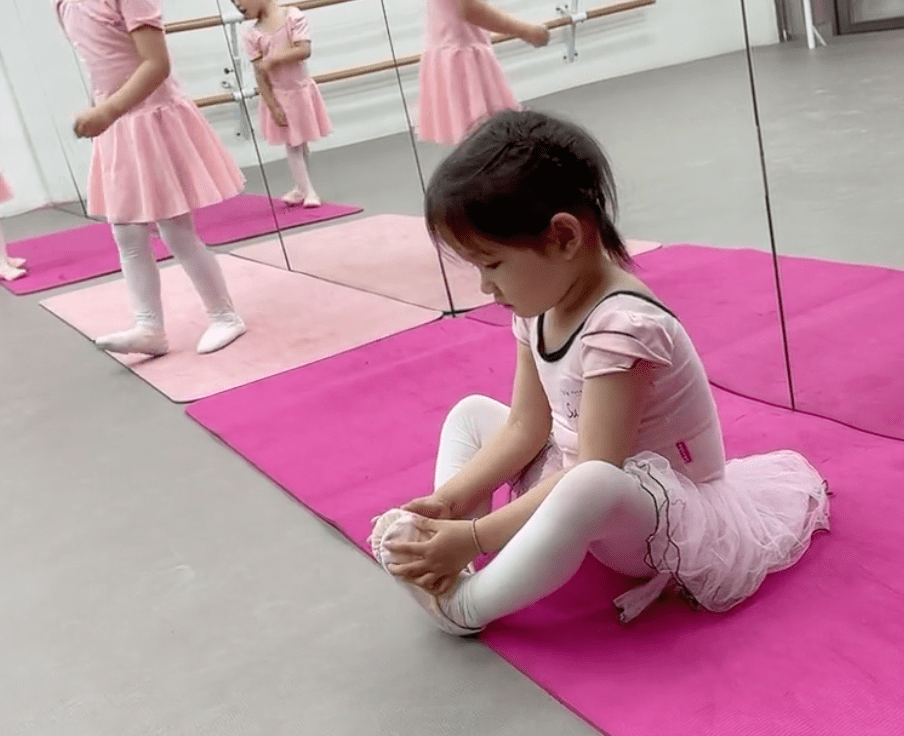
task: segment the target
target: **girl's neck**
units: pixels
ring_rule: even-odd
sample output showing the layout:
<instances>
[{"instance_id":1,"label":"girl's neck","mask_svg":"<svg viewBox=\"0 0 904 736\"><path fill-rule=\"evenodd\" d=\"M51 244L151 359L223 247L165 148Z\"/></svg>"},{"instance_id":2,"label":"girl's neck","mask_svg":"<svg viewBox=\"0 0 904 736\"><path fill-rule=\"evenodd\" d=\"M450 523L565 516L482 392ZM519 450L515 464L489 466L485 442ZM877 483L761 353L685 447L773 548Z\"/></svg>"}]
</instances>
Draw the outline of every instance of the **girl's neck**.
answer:
<instances>
[{"instance_id":1,"label":"girl's neck","mask_svg":"<svg viewBox=\"0 0 904 736\"><path fill-rule=\"evenodd\" d=\"M589 257L578 267L576 278L563 297L551 310L557 320L566 323L583 319L590 310L608 293L618 287L623 271L609 259L604 253L600 252L598 256Z\"/></svg>"},{"instance_id":2,"label":"girl's neck","mask_svg":"<svg viewBox=\"0 0 904 736\"><path fill-rule=\"evenodd\" d=\"M264 25L270 24L281 18L282 8L273 2L266 2L263 6L259 15L257 22Z\"/></svg>"}]
</instances>

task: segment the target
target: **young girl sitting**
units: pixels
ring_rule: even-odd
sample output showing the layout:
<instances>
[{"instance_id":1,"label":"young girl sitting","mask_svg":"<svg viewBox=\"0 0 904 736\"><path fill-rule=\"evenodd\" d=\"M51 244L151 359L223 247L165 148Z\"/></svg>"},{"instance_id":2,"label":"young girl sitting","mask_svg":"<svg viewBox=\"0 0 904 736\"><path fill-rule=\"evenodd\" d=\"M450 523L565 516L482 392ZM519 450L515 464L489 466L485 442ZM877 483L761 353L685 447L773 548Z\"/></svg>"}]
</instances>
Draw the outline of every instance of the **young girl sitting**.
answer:
<instances>
[{"instance_id":1,"label":"young girl sitting","mask_svg":"<svg viewBox=\"0 0 904 736\"><path fill-rule=\"evenodd\" d=\"M575 574L588 551L611 570L647 581L614 600L624 622L632 620L671 584L703 608L723 612L753 594L768 573L789 567L801 557L816 529L829 529L826 483L803 457L787 450L726 462L717 411L703 366L680 320L632 273L624 242L613 225L615 194L610 167L597 143L579 127L536 112L507 112L496 115L466 140L434 173L426 195L426 218L433 237L479 268L483 291L511 310L518 351L511 408L483 396L467 397L450 412L440 435L434 494L414 500L377 518L371 540L374 555L446 632L465 636L554 592ZM490 513L491 493L507 481L512 485L512 501ZM479 553L499 553L476 574L470 564Z\"/></svg>"},{"instance_id":2,"label":"young girl sitting","mask_svg":"<svg viewBox=\"0 0 904 736\"><path fill-rule=\"evenodd\" d=\"M134 317L133 328L97 338L98 347L112 352L163 355L169 350L164 328L160 278L150 241L149 223L156 221L162 240L184 268L206 307L210 323L197 344L198 353L209 353L227 346L247 330L234 308L217 260L196 235L192 211L240 194L245 179L205 118L170 74L170 62L164 34L160 0L55 0L56 13L68 39L77 49L90 73L95 106L79 115L74 127L77 136L94 139L88 187L88 214L104 216L111 224Z\"/></svg>"},{"instance_id":3,"label":"young girl sitting","mask_svg":"<svg viewBox=\"0 0 904 736\"><path fill-rule=\"evenodd\" d=\"M312 54L308 21L298 8L280 6L271 0L233 0L236 7L248 18L257 22L245 35L245 50L254 67L260 96L259 115L261 132L270 145L285 145L288 163L296 186L282 198L288 205L319 206L321 202L310 180L306 162L309 152L308 144L329 134L331 126L322 97L316 84L308 73L305 61Z\"/></svg>"},{"instance_id":4,"label":"young girl sitting","mask_svg":"<svg viewBox=\"0 0 904 736\"><path fill-rule=\"evenodd\" d=\"M12 281L26 275L24 268L25 260L17 258L10 258L7 253L6 243L2 229L0 229L0 280ZM12 199L13 193L11 188L0 172L0 202L4 202Z\"/></svg>"}]
</instances>

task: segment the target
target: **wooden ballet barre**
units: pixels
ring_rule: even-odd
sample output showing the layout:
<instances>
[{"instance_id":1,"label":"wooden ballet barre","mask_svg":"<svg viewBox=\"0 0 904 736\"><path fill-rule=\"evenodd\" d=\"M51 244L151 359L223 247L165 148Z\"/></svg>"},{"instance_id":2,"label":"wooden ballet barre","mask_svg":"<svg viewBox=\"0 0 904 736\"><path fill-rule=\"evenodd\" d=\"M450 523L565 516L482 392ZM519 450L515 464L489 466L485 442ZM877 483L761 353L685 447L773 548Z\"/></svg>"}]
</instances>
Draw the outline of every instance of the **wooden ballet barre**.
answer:
<instances>
[{"instance_id":1,"label":"wooden ballet barre","mask_svg":"<svg viewBox=\"0 0 904 736\"><path fill-rule=\"evenodd\" d=\"M337 81L416 64L421 60L421 54L413 54L395 59L333 71L313 76L314 81L319 84ZM618 13L654 5L657 0L621 0L620 2L612 3L587 11L586 16L587 20L604 17ZM253 94L237 92L233 94L223 93L202 97L194 100L199 107L208 107L222 104L238 102L242 97L253 97ZM543 23L549 30L571 25L571 17L564 16ZM515 35L492 34L491 39L492 43L500 43L516 39ZM331 0L331 2L345 2L350 0ZM322 0L311 0L318 3Z\"/></svg>"},{"instance_id":2,"label":"wooden ballet barre","mask_svg":"<svg viewBox=\"0 0 904 736\"><path fill-rule=\"evenodd\" d=\"M164 29L167 34L210 28L224 25L222 17L218 15L214 15L164 24ZM291 2L279 3L282 5L295 7L304 11L353 1L354 0L299 0Z\"/></svg>"}]
</instances>

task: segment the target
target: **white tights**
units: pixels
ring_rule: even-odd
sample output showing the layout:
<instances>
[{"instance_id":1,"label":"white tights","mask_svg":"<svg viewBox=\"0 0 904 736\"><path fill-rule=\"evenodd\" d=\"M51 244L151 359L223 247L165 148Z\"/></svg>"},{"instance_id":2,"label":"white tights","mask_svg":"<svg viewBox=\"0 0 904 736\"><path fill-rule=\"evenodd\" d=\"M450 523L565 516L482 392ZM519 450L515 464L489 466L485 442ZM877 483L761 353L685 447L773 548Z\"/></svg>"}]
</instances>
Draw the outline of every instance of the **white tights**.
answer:
<instances>
[{"instance_id":1,"label":"white tights","mask_svg":"<svg viewBox=\"0 0 904 736\"><path fill-rule=\"evenodd\" d=\"M479 628L496 619L519 610L551 594L574 576L589 550L604 564L627 575L650 578L654 573L644 562L647 538L655 531L656 514L653 502L634 477L609 463L593 461L579 464L562 478L526 523L484 569L466 578L449 593L440 597L439 604L445 614L461 626ZM442 429L436 469L436 487L440 486L459 471L507 419L509 408L484 396L471 396L460 402L450 413Z\"/></svg>"},{"instance_id":2,"label":"white tights","mask_svg":"<svg viewBox=\"0 0 904 736\"><path fill-rule=\"evenodd\" d=\"M163 329L163 314L160 275L150 242L150 233L148 224L113 224L113 235L119 249L121 266L128 290L130 302L136 324L157 329ZM214 256L200 240L195 232L192 215L188 214L156 223L163 241L187 273L212 320L234 315L234 310L221 269Z\"/></svg>"},{"instance_id":3,"label":"white tights","mask_svg":"<svg viewBox=\"0 0 904 736\"><path fill-rule=\"evenodd\" d=\"M120 254L120 260L135 324L130 330L100 337L96 342L102 349L123 353L135 352L161 356L169 349L165 338L160 275L150 242L149 226L145 224L113 224L112 229ZM211 323L198 344L198 353L208 353L223 348L245 332L244 324L235 312L221 269L215 257L200 240L195 231L191 212L183 215L157 223L162 239L185 270L205 306Z\"/></svg>"},{"instance_id":4,"label":"white tights","mask_svg":"<svg viewBox=\"0 0 904 736\"><path fill-rule=\"evenodd\" d=\"M290 170L297 189L305 201L318 199L317 195L311 182L307 166L307 159L309 151L306 143L299 146L286 146L287 159Z\"/></svg>"}]
</instances>

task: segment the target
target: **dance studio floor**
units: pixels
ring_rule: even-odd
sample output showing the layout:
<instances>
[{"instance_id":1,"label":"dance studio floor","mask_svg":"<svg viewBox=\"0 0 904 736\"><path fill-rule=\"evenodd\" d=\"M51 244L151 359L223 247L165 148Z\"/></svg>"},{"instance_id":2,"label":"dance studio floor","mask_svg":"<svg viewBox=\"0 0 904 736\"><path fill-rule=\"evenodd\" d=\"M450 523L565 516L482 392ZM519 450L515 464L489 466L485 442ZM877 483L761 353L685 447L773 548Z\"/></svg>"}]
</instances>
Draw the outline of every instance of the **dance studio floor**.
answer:
<instances>
[{"instance_id":1,"label":"dance studio floor","mask_svg":"<svg viewBox=\"0 0 904 736\"><path fill-rule=\"evenodd\" d=\"M376 566L254 468L186 416L184 410L89 344L87 339L38 305L48 293L17 297L0 288L0 456L4 512L0 518L0 626L7 633L0 687L0 732L25 736L179 734L506 736L532 734L585 735L599 733L483 644L439 636ZM743 56L737 54L624 78L532 101L538 108L568 111L602 137L622 179L622 227L631 238L766 247L766 232L754 132L745 103ZM764 107L773 117L766 140L775 157L775 217L784 253L904 268L900 234L904 147L883 152L886 166L866 166L874 138L857 136L857 116L835 119L804 109L816 79L836 81L825 95L857 95L858 115L871 116L870 128L900 129L900 110L885 106L898 81L869 73L871 65L893 69L904 35L891 33L840 41L814 57L791 45L757 52ZM401 135L314 156L325 198L363 205L364 214L419 214L420 198L414 175L387 182L377 176L405 154L408 138ZM9 218L3 226L10 241L84 225L84 218L56 209ZM698 100L703 115L738 121L702 130L688 100ZM281 166L267 167L277 192L289 185ZM427 174L439 159L437 149L423 148ZM669 150L662 138L671 131L682 150ZM813 184L838 178L840 190Z\"/></svg>"}]
</instances>

